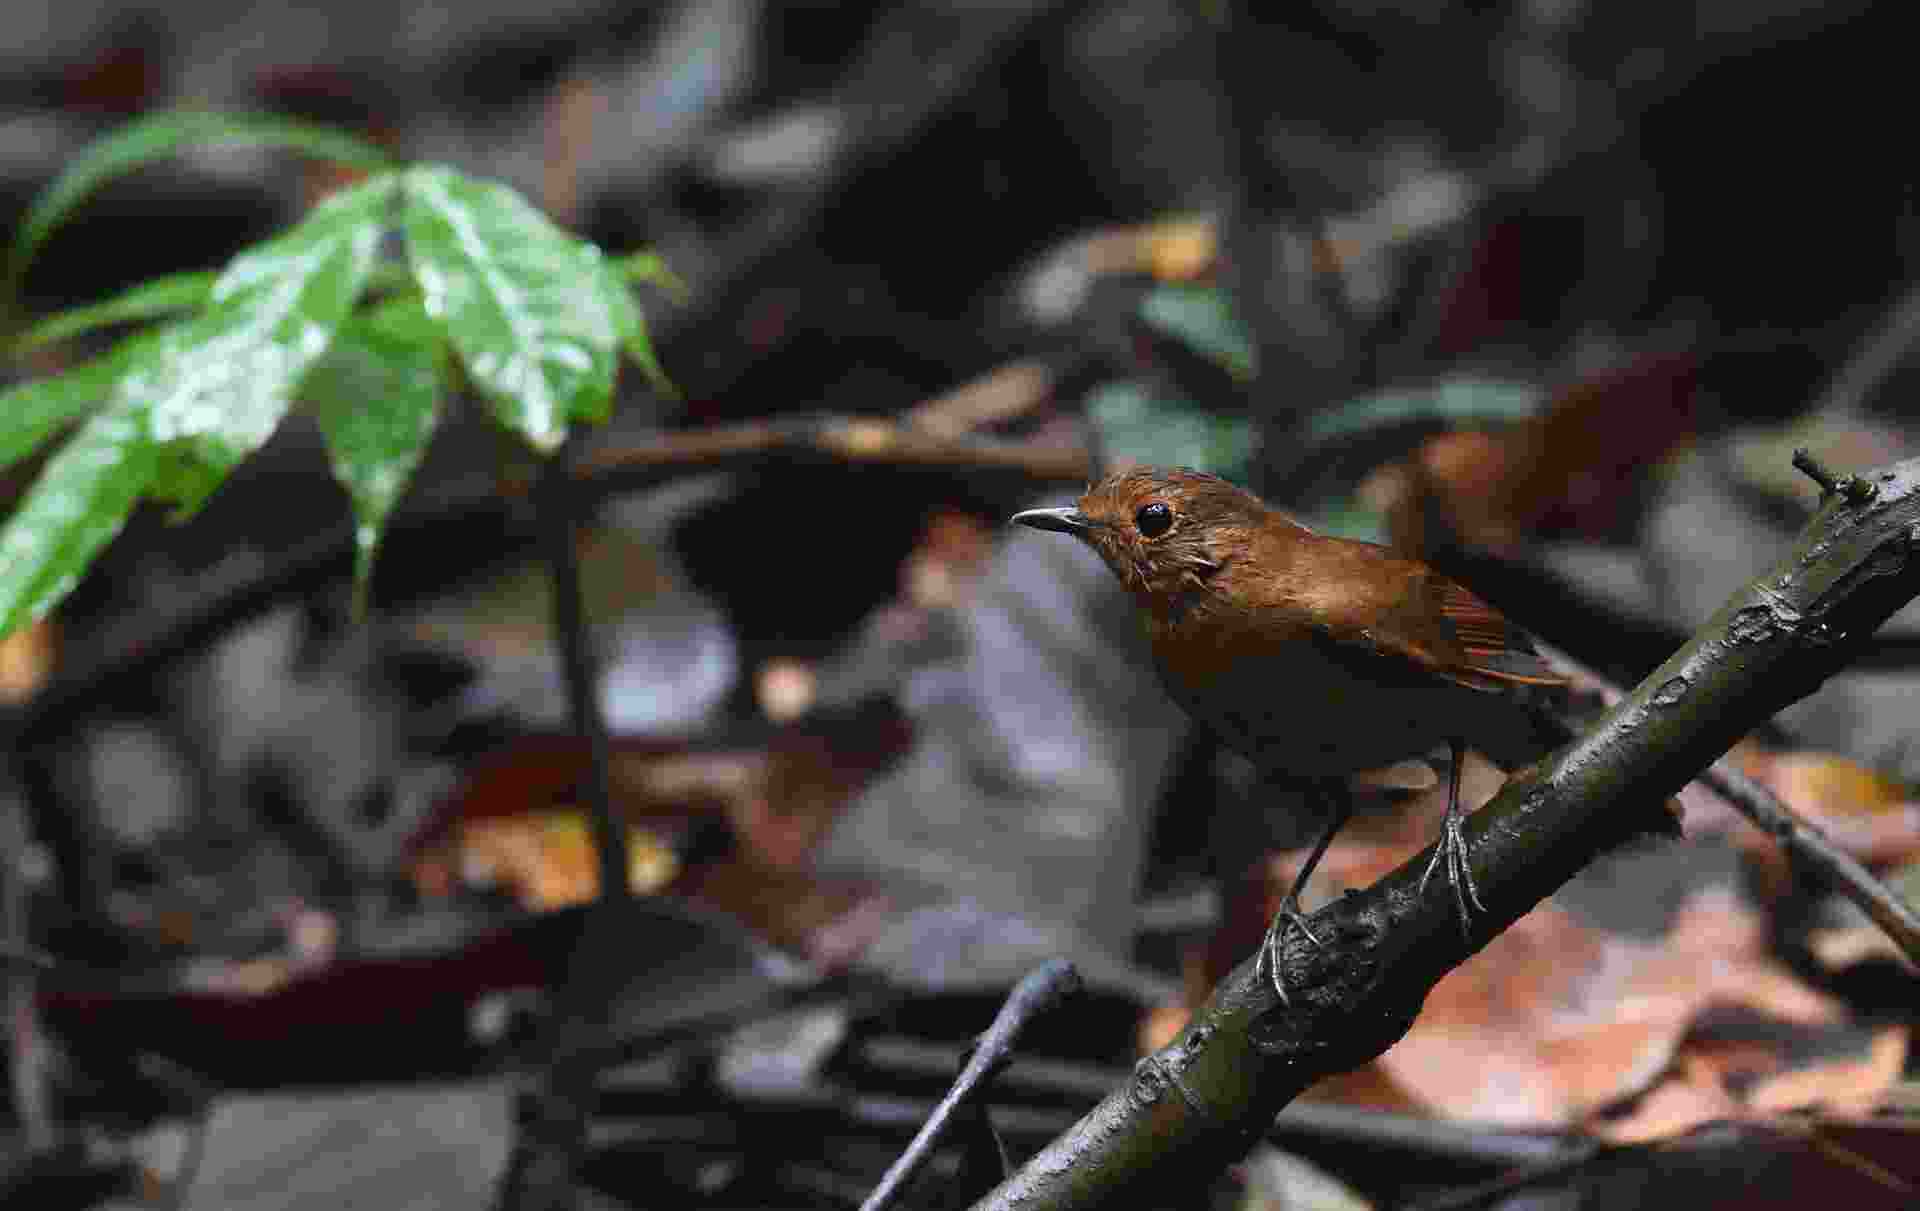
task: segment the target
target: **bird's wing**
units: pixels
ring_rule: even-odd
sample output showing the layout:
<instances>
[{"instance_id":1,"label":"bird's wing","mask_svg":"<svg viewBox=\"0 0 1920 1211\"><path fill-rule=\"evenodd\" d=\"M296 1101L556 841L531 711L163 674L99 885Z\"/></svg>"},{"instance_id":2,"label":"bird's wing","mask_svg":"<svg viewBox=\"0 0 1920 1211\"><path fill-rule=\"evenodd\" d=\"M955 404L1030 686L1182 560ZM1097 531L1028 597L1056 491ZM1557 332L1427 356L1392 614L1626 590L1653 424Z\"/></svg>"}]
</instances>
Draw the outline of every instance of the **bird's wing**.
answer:
<instances>
[{"instance_id":1,"label":"bird's wing","mask_svg":"<svg viewBox=\"0 0 1920 1211\"><path fill-rule=\"evenodd\" d=\"M1377 683L1432 685L1436 679L1491 693L1526 685L1559 686L1567 682L1536 653L1530 637L1466 588L1417 561L1399 558L1377 545L1319 535L1307 540L1269 535L1248 563L1258 572L1237 582L1263 637L1269 633L1264 621L1274 613L1296 618L1301 638L1313 638L1325 656L1349 667L1354 675Z\"/></svg>"},{"instance_id":2,"label":"bird's wing","mask_svg":"<svg viewBox=\"0 0 1920 1211\"><path fill-rule=\"evenodd\" d=\"M1460 584L1437 575L1430 575L1425 586L1427 598L1435 604L1441 627L1451 630L1458 651L1436 671L1452 680L1476 689L1498 690L1517 685L1558 686L1566 684L1566 678L1553 669L1535 650L1530 636Z\"/></svg>"},{"instance_id":3,"label":"bird's wing","mask_svg":"<svg viewBox=\"0 0 1920 1211\"><path fill-rule=\"evenodd\" d=\"M1498 693L1520 685L1559 686L1567 682L1534 649L1530 636L1458 583L1427 571L1416 576L1397 601L1329 629L1327 636L1351 651L1368 649L1377 654L1397 657L1411 665L1416 676L1436 677L1476 690ZM1376 680L1382 671L1376 664L1374 672Z\"/></svg>"}]
</instances>

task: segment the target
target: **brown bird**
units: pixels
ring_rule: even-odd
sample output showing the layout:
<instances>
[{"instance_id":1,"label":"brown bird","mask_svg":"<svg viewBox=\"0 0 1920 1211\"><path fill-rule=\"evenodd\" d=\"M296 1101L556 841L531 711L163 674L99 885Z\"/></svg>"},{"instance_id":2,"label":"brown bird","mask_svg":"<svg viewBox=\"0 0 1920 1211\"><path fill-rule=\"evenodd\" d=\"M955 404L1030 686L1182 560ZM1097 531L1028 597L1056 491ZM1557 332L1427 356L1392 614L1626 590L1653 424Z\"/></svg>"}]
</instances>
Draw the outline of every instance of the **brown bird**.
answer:
<instances>
[{"instance_id":1,"label":"brown bird","mask_svg":"<svg viewBox=\"0 0 1920 1211\"><path fill-rule=\"evenodd\" d=\"M1369 543L1316 535L1253 495L1216 476L1183 469L1140 468L1112 474L1089 488L1073 508L1025 510L1011 519L1025 526L1070 534L1094 548L1133 597L1142 613L1163 685L1188 711L1265 772L1304 782L1333 805L1333 816L1275 917L1261 952L1282 998L1277 949L1285 926L1296 925L1318 946L1299 908L1299 892L1352 810L1348 779L1448 746L1453 757L1446 820L1421 886L1444 859L1464 928L1480 903L1467 861L1459 800L1460 756L1468 744L1509 768L1534 760L1564 737L1525 703L1522 688L1565 683L1533 650L1530 639L1472 593L1423 564Z\"/></svg>"}]
</instances>

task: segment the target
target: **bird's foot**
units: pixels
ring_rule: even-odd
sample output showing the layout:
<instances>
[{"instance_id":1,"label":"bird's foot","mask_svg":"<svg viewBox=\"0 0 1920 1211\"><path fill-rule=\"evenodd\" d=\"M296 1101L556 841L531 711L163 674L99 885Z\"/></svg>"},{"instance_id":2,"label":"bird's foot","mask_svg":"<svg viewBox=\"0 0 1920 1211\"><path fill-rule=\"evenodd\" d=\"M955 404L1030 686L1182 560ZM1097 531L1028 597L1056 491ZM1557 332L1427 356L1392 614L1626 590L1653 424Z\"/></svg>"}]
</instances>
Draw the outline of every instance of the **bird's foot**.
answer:
<instances>
[{"instance_id":1,"label":"bird's foot","mask_svg":"<svg viewBox=\"0 0 1920 1211\"><path fill-rule=\"evenodd\" d=\"M1443 822L1440 839L1422 875L1419 887L1420 894L1424 895L1429 880L1444 858L1448 883L1452 889L1464 937L1470 938L1474 911L1485 912L1485 907L1481 900L1473 878L1463 826L1464 813L1449 810Z\"/></svg>"},{"instance_id":2,"label":"bird's foot","mask_svg":"<svg viewBox=\"0 0 1920 1211\"><path fill-rule=\"evenodd\" d=\"M1281 974L1281 945L1287 928L1297 928L1315 948L1324 949L1326 945L1312 930L1301 908L1296 887L1284 900L1272 920L1262 942L1255 978L1264 970L1269 976L1277 997L1282 1005L1290 1005L1290 999Z\"/></svg>"}]
</instances>

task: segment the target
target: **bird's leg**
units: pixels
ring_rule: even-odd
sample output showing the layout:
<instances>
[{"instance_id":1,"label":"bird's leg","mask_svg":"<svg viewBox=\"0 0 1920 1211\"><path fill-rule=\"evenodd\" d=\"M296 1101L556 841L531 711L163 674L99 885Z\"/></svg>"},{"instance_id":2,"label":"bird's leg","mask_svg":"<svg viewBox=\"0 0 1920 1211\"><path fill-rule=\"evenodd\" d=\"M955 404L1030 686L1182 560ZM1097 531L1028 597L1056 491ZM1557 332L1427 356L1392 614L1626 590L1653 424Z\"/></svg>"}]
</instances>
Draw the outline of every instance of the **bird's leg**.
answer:
<instances>
[{"instance_id":1,"label":"bird's leg","mask_svg":"<svg viewBox=\"0 0 1920 1211\"><path fill-rule=\"evenodd\" d=\"M1325 780L1312 783L1316 797L1324 803L1330 802L1333 814L1276 913L1263 940L1256 972L1256 979L1260 968L1268 969L1278 998L1283 1005L1291 1003L1280 970L1280 945L1287 927L1296 925L1315 947L1324 947L1324 943L1313 933L1300 906L1300 894L1336 835L1354 814L1350 789L1343 780Z\"/></svg>"},{"instance_id":2,"label":"bird's leg","mask_svg":"<svg viewBox=\"0 0 1920 1211\"><path fill-rule=\"evenodd\" d=\"M1448 880L1453 891L1464 934L1470 935L1473 910L1486 911L1473 880L1463 828L1464 814L1460 805L1460 789L1465 746L1459 739L1451 739L1449 743L1450 756L1449 793L1439 842L1422 875L1419 891L1424 894L1427 882L1444 856Z\"/></svg>"}]
</instances>

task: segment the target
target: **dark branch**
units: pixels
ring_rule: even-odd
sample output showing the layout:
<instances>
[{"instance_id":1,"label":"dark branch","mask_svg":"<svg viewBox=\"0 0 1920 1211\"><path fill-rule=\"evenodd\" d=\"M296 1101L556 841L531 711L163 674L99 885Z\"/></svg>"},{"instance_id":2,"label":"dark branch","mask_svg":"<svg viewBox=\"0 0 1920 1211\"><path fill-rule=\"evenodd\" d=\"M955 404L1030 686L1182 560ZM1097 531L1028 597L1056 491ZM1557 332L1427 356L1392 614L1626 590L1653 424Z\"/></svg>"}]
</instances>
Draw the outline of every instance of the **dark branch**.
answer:
<instances>
[{"instance_id":1,"label":"dark branch","mask_svg":"<svg viewBox=\"0 0 1920 1211\"><path fill-rule=\"evenodd\" d=\"M1279 1147L1290 1150L1331 1141L1373 1149L1409 1153L1455 1165L1507 1168L1536 1165L1584 1148L1587 1139L1575 1133L1523 1128L1505 1129L1329 1102L1301 1101L1287 1106L1276 1118L1267 1137ZM1126 1071L1103 1065L1052 1062L1025 1066L1017 1059L1009 1066L1007 1078L1032 1097L1037 1095L1049 1103L1097 1102L1126 1077ZM890 1078L901 1076L917 1078L943 1074L963 1066L972 1049L889 1038L870 1040L855 1053L857 1071L872 1069ZM910 1117L919 1124L930 1107ZM1053 1131L1063 1129L1071 1119L1065 1119Z\"/></svg>"},{"instance_id":2,"label":"dark branch","mask_svg":"<svg viewBox=\"0 0 1920 1211\"><path fill-rule=\"evenodd\" d=\"M598 1070L598 1045L608 1031L611 999L609 957L621 950L608 942L620 932L631 896L626 829L612 804L609 733L601 704L581 586L577 546L577 494L573 489L569 449L548 461L538 502L548 534L556 629L574 731L587 741L590 763L584 796L593 831L600 880L599 893L582 938L571 957L549 1029L547 1064L528 1096L522 1133L502 1185L500 1204L508 1211L559 1211L574 1205L574 1177L585 1154Z\"/></svg>"},{"instance_id":3,"label":"dark branch","mask_svg":"<svg viewBox=\"0 0 1920 1211\"><path fill-rule=\"evenodd\" d=\"M549 532L549 559L554 597L554 626L559 645L573 731L588 742L589 776L584 791L596 847L600 878L599 895L603 904L630 899L626 829L612 806L610 767L611 740L601 703L581 585L575 495L570 491L568 459L563 452L551 461L540 507Z\"/></svg>"},{"instance_id":4,"label":"dark branch","mask_svg":"<svg viewBox=\"0 0 1920 1211\"><path fill-rule=\"evenodd\" d=\"M1229 1164L1270 1127L1276 1112L1318 1079L1369 1060L1402 1037L1435 982L1600 854L1654 827L1667 799L1754 727L1849 664L1876 628L1920 591L1920 459L1877 472L1872 501L1830 493L1785 558L1730 600L1701 631L1583 736L1535 766L1519 772L1467 825L1474 879L1488 908L1463 944L1445 886L1418 891L1425 853L1363 892L1348 895L1313 914L1312 931L1332 943L1324 951L1291 936L1282 959L1293 1003L1281 1007L1250 959L1223 980L1177 1041L1140 1064L1131 1079L976 1206L1009 1211L1140 1204Z\"/></svg>"}]
</instances>

